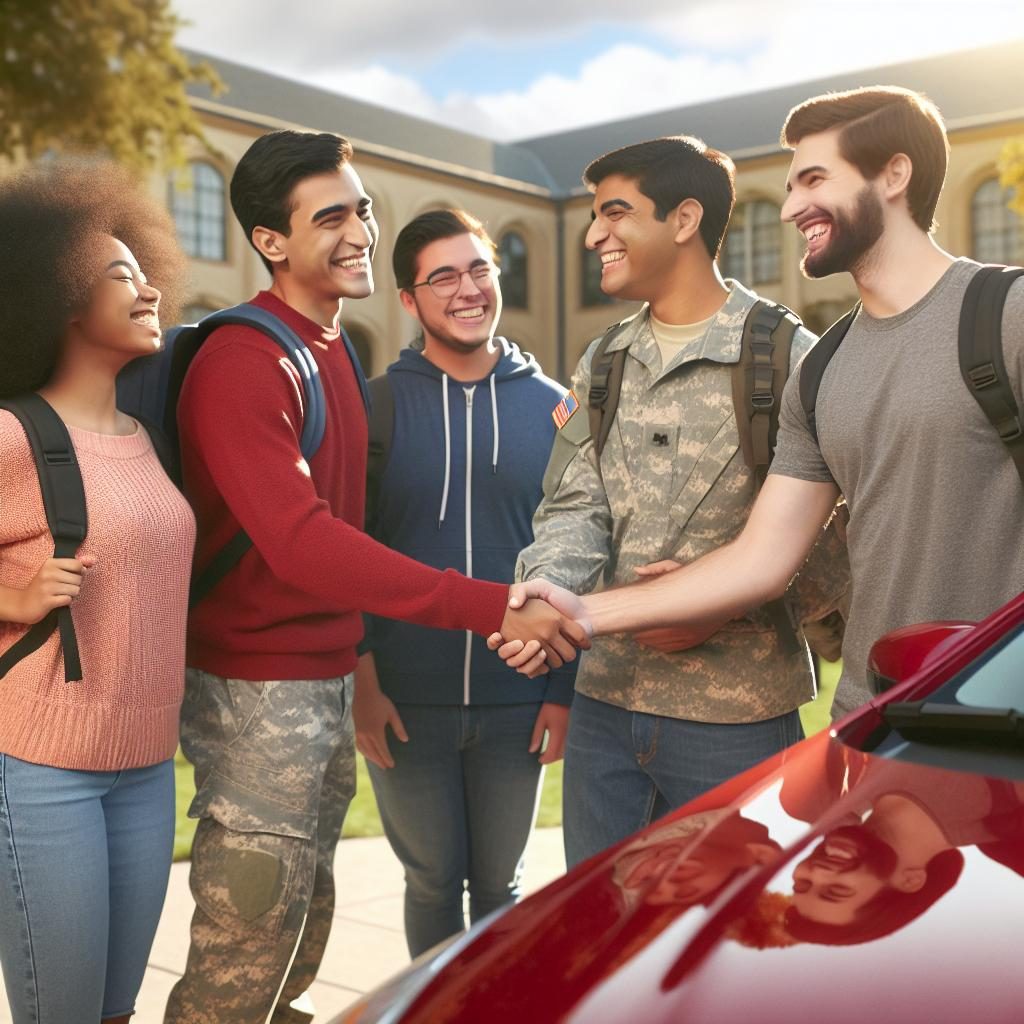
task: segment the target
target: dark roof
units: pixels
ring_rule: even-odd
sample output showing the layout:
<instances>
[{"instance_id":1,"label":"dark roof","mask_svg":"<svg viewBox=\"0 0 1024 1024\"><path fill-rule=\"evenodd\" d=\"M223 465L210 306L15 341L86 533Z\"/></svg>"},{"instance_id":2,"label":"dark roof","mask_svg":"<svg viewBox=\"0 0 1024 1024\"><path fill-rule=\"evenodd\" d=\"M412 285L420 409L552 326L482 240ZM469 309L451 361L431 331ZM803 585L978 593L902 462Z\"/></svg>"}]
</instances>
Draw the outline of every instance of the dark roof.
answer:
<instances>
[{"instance_id":1,"label":"dark roof","mask_svg":"<svg viewBox=\"0 0 1024 1024\"><path fill-rule=\"evenodd\" d=\"M206 86L190 87L191 94L242 111L314 129L335 131L414 163L431 161L452 171L503 178L563 195L579 189L582 170L593 158L615 148L645 139L672 134L692 134L737 158L779 151L778 134L789 109L812 95L865 85L894 84L922 91L938 104L949 126L1005 120L1024 112L1024 42L1016 41L813 80L510 143L499 142L228 61L187 51L189 58L210 62L230 89L226 94L212 98Z\"/></svg>"},{"instance_id":2,"label":"dark roof","mask_svg":"<svg viewBox=\"0 0 1024 1024\"><path fill-rule=\"evenodd\" d=\"M582 171L593 158L616 148L646 139L675 134L692 134L737 158L779 150L779 132L790 109L807 98L821 93L882 84L897 85L923 92L937 104L951 128L959 122L1005 120L1024 111L1024 42L1018 41L801 82L756 93L740 95L520 141L519 146L532 150L548 169L561 193L580 188Z\"/></svg>"},{"instance_id":3,"label":"dark roof","mask_svg":"<svg viewBox=\"0 0 1024 1024\"><path fill-rule=\"evenodd\" d=\"M349 138L394 150L415 161L418 156L449 165L451 169L463 168L486 175L494 175L546 189L554 188L554 183L540 159L529 149L513 144L505 144L303 83L215 57L187 50L185 54L193 61L203 60L215 69L229 90L214 98L207 86L189 86L190 95L234 109L312 129L337 132Z\"/></svg>"}]
</instances>

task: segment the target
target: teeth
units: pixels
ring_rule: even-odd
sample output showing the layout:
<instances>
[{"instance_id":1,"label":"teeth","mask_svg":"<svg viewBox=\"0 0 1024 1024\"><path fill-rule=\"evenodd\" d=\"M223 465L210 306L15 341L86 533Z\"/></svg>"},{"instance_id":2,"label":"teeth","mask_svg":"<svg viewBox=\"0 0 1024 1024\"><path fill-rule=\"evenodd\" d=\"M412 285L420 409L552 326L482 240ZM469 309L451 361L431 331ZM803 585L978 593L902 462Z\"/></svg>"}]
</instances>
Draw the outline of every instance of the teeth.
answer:
<instances>
[{"instance_id":1,"label":"teeth","mask_svg":"<svg viewBox=\"0 0 1024 1024\"><path fill-rule=\"evenodd\" d=\"M823 224L816 224L813 225L805 231L805 236L808 241L813 241L823 236L827 229L827 225Z\"/></svg>"},{"instance_id":2,"label":"teeth","mask_svg":"<svg viewBox=\"0 0 1024 1024\"><path fill-rule=\"evenodd\" d=\"M457 318L466 319L476 318L483 315L484 311L483 307L478 306L468 309L464 309L453 311L452 315Z\"/></svg>"},{"instance_id":3,"label":"teeth","mask_svg":"<svg viewBox=\"0 0 1024 1024\"><path fill-rule=\"evenodd\" d=\"M131 319L136 322L143 323L151 323L156 322L156 314L152 311L147 310L131 314Z\"/></svg>"},{"instance_id":4,"label":"teeth","mask_svg":"<svg viewBox=\"0 0 1024 1024\"><path fill-rule=\"evenodd\" d=\"M351 257L338 261L337 261L342 268L349 269L354 269L365 265L365 257L361 255L356 257Z\"/></svg>"},{"instance_id":5,"label":"teeth","mask_svg":"<svg viewBox=\"0 0 1024 1024\"><path fill-rule=\"evenodd\" d=\"M622 251L615 251L613 252L603 253L599 256L603 265L607 265L611 263L619 261L625 257L625 253Z\"/></svg>"}]
</instances>

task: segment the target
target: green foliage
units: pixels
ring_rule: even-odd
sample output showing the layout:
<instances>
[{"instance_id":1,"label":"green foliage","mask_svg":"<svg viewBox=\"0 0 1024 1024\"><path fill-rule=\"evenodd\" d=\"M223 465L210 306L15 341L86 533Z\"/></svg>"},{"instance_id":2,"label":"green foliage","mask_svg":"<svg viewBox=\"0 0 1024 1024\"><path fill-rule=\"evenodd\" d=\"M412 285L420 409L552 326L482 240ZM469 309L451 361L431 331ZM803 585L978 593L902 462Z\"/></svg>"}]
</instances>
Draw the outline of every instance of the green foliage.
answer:
<instances>
[{"instance_id":1,"label":"green foliage","mask_svg":"<svg viewBox=\"0 0 1024 1024\"><path fill-rule=\"evenodd\" d=\"M1024 217L1024 136L1008 140L1004 145L998 163L1001 186L1015 190L1009 206Z\"/></svg>"},{"instance_id":2,"label":"green foliage","mask_svg":"<svg viewBox=\"0 0 1024 1024\"><path fill-rule=\"evenodd\" d=\"M224 87L208 65L190 63L172 44L180 22L165 0L0 0L0 157L37 157L49 151L98 152L140 172L158 164L181 164L187 138L203 138L200 125L184 89L190 83L206 83L217 93Z\"/></svg>"}]
</instances>

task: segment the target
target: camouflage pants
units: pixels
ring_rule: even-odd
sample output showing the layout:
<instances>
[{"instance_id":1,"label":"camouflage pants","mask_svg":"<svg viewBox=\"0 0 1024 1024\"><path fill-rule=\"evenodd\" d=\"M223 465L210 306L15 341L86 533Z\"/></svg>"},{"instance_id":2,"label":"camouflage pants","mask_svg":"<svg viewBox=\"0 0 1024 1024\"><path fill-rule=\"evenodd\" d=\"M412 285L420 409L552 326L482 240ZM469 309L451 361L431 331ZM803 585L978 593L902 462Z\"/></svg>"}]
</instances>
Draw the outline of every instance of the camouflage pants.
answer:
<instances>
[{"instance_id":1,"label":"camouflage pants","mask_svg":"<svg viewBox=\"0 0 1024 1024\"><path fill-rule=\"evenodd\" d=\"M249 1024L309 1022L309 1015L290 1006L313 982L327 942L334 908L333 859L343 820L355 788L354 742L351 715L352 679L255 682L222 678L189 668L182 714L182 747L195 769L197 794L188 814L200 819L193 848L190 884L196 904L186 971L169 998L164 1024Z\"/></svg>"}]
</instances>

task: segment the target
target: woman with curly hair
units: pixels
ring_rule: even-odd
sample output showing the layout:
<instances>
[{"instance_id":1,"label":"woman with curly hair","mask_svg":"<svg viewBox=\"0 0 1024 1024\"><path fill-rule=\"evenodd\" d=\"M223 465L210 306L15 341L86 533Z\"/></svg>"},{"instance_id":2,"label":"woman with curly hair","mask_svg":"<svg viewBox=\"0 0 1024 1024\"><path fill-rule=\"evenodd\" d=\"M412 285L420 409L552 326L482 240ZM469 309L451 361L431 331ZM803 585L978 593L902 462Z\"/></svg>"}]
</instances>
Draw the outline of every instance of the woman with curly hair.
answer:
<instances>
[{"instance_id":1,"label":"woman with curly hair","mask_svg":"<svg viewBox=\"0 0 1024 1024\"><path fill-rule=\"evenodd\" d=\"M184 675L184 634L194 523L190 508L164 473L145 428L115 408L115 378L125 364L160 347L160 320L185 266L166 212L113 165L59 162L0 181L0 399L35 392L49 404L67 427L83 480L89 532L73 558L54 558L36 467L24 428L12 413L0 410L0 655L53 609L70 605L81 654L82 680L66 681L59 633L14 665L0 682L0 959L15 1024L128 1021L142 980L166 889L174 832L173 758Z\"/></svg>"}]
</instances>

